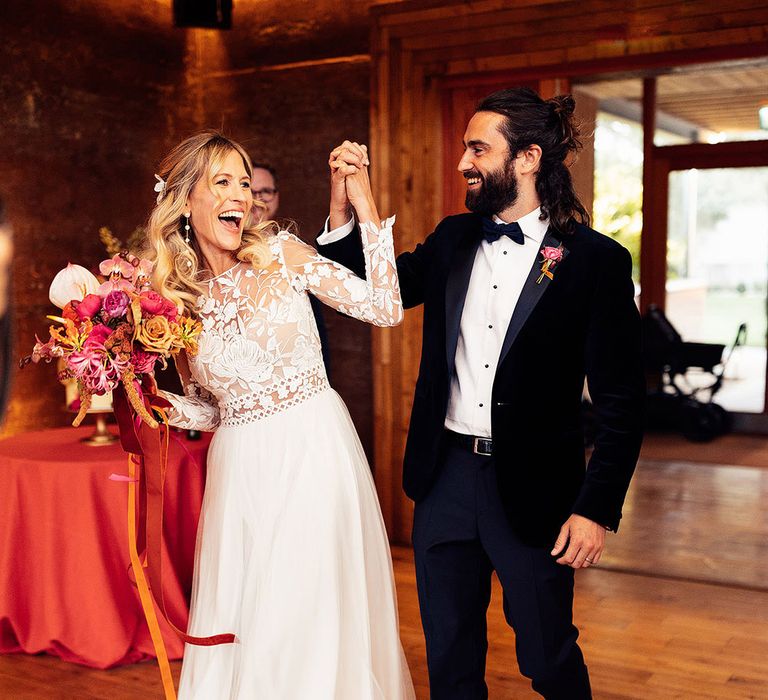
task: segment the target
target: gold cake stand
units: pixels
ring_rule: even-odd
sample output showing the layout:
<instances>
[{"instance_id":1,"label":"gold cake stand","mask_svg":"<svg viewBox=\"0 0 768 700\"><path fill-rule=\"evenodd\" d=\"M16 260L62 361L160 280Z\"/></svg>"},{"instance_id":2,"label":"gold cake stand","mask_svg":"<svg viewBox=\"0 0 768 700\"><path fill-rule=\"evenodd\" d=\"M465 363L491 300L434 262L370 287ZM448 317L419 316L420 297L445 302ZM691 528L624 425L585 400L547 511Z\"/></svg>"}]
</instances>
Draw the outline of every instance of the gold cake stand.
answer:
<instances>
[{"instance_id":1,"label":"gold cake stand","mask_svg":"<svg viewBox=\"0 0 768 700\"><path fill-rule=\"evenodd\" d=\"M95 421L94 432L90 435L81 439L81 442L90 446L100 446L112 444L120 439L108 430L107 417L113 411L109 410L96 410L94 411L89 411L88 414L95 414Z\"/></svg>"}]
</instances>

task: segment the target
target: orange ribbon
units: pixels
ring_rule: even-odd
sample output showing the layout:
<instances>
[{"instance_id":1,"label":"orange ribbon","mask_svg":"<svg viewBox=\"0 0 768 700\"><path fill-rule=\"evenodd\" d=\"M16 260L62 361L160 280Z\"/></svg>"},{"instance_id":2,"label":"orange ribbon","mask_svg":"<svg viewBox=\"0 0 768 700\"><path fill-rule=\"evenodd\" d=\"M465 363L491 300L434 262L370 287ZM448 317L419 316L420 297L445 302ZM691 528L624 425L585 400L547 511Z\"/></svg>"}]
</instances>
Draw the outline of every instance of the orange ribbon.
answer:
<instances>
[{"instance_id":1,"label":"orange ribbon","mask_svg":"<svg viewBox=\"0 0 768 700\"><path fill-rule=\"evenodd\" d=\"M171 620L166 608L162 582L163 497L166 473L170 430L165 409L169 404L163 399L155 395L144 393L144 400L148 410L153 410L163 419L158 428L153 429L137 418L120 386L113 393L114 411L120 431L121 444L129 454L128 495L128 528L131 565L139 592L140 599L160 669L166 700L175 700L176 696L166 650L155 612L154 601L167 623L185 643L208 646L235 642L235 635L230 633L201 637L188 635ZM145 565L141 563L140 551L145 552Z\"/></svg>"},{"instance_id":2,"label":"orange ribbon","mask_svg":"<svg viewBox=\"0 0 768 700\"><path fill-rule=\"evenodd\" d=\"M203 646L209 646L235 642L235 634L228 633L202 637L188 635L172 622L166 608L162 583L162 542L163 520L163 496L169 445L169 428L166 414L163 408L155 407L155 411L163 420L158 429L152 429L142 422L139 428L139 438L144 448L144 472L146 491L146 538L147 568L150 586L156 602L169 625L185 643Z\"/></svg>"},{"instance_id":3,"label":"orange ribbon","mask_svg":"<svg viewBox=\"0 0 768 700\"><path fill-rule=\"evenodd\" d=\"M146 619L161 675L166 700L176 700L176 694L166 649L153 604L153 600L144 573L144 568L140 560L137 543L136 512L137 503L136 490L137 473L140 469L140 459L135 455L129 453L128 464L129 479L128 484L128 534L130 559L143 611Z\"/></svg>"}]
</instances>

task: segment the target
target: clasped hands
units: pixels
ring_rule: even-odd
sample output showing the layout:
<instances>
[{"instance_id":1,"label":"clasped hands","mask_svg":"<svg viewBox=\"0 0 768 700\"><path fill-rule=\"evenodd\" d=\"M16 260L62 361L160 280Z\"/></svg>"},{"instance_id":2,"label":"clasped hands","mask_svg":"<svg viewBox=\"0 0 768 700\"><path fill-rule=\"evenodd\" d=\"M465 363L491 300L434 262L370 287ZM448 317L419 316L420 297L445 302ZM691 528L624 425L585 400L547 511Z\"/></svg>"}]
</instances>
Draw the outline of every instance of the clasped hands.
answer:
<instances>
[{"instance_id":1,"label":"clasped hands","mask_svg":"<svg viewBox=\"0 0 768 700\"><path fill-rule=\"evenodd\" d=\"M350 213L350 206L354 208L360 223L373 222L378 228L380 220L372 192L368 172L369 159L367 145L346 141L331 151L328 162L331 174L330 225L331 229L337 228L348 221Z\"/></svg>"}]
</instances>

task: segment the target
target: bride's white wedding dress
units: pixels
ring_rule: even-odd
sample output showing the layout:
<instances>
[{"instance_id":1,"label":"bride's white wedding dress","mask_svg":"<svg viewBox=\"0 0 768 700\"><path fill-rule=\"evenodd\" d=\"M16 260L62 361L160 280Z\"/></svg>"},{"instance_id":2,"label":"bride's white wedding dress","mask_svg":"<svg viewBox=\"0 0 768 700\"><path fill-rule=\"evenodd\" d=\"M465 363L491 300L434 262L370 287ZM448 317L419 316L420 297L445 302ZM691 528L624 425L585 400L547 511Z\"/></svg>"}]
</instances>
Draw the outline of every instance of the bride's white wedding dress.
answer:
<instances>
[{"instance_id":1,"label":"bride's white wedding dress","mask_svg":"<svg viewBox=\"0 0 768 700\"><path fill-rule=\"evenodd\" d=\"M345 405L328 383L308 292L345 314L379 325L396 325L402 318L390 220L379 230L367 224L362 232L368 279L361 279L285 231L270 237L272 264L261 270L242 262L208 282L208 292L197 301L202 327L198 354L190 359L191 378L182 397L161 391L172 404L170 422L177 427L216 431L209 450L206 488L199 529L189 633L200 636L231 632L237 636L234 644L209 647L186 646L178 695L184 699L252 698L260 700L396 700L415 697L400 641L390 551L369 467Z\"/></svg>"}]
</instances>

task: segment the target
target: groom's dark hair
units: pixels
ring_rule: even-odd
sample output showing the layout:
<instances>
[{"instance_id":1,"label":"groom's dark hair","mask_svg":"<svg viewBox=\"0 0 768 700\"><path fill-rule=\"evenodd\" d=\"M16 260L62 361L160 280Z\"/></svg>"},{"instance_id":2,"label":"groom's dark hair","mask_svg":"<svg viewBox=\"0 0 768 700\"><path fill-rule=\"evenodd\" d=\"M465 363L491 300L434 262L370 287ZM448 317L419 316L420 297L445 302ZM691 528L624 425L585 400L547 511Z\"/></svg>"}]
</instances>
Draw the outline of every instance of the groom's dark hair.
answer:
<instances>
[{"instance_id":1,"label":"groom's dark hair","mask_svg":"<svg viewBox=\"0 0 768 700\"><path fill-rule=\"evenodd\" d=\"M577 151L582 146L574 117L575 101L571 95L560 95L544 101L533 89L520 87L498 91L485 98L477 107L477 112L493 112L501 115L505 118L500 130L507 141L512 159L534 143L542 149L540 168L536 175L535 185L541 204L541 219L548 218L555 229L563 233L572 233L575 221L589 225L590 216L575 193L571 176L565 162L568 155Z\"/></svg>"}]
</instances>

